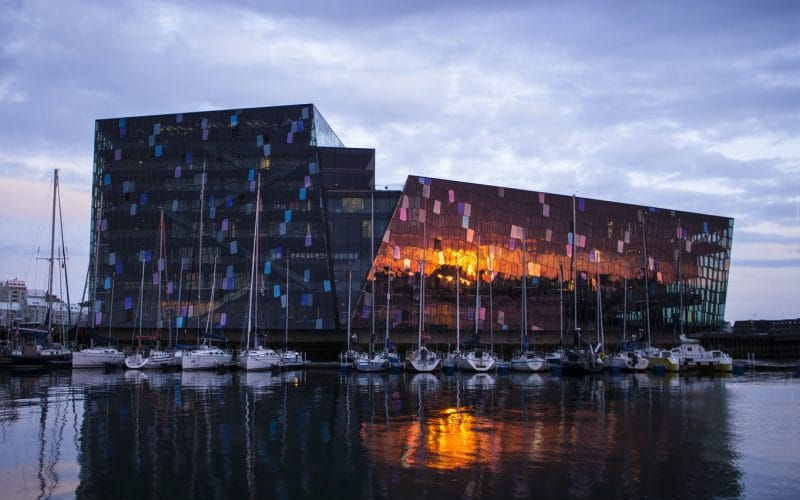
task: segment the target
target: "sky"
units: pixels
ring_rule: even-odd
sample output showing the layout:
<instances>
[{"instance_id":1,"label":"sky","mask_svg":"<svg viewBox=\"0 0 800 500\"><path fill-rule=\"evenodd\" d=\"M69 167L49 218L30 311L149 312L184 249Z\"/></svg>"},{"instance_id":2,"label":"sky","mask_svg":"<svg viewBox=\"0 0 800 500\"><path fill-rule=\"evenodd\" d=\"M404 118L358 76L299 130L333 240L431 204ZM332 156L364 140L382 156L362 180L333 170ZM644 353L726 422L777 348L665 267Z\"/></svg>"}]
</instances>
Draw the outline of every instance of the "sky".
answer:
<instances>
[{"instance_id":1,"label":"sky","mask_svg":"<svg viewBox=\"0 0 800 500\"><path fill-rule=\"evenodd\" d=\"M0 237L0 280L19 278L35 288L46 288L53 170L58 168L71 301L81 299L88 267L94 122L104 118L307 103L314 103L346 146L376 150L376 184L399 188L409 174L510 187L731 217L735 220L725 320L800 319L800 1L618 1L352 0L100 1L0 0ZM64 297L63 283L54 291Z\"/></svg>"}]
</instances>

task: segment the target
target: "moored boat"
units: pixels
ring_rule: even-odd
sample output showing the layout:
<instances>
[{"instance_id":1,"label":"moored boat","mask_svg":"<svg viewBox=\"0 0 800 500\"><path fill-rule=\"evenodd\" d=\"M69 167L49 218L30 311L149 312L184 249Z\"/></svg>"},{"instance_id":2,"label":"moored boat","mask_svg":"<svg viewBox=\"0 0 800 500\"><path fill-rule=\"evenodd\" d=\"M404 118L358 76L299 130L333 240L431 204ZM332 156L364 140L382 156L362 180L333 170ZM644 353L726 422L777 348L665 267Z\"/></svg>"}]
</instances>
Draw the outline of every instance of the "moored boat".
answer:
<instances>
[{"instance_id":1,"label":"moored boat","mask_svg":"<svg viewBox=\"0 0 800 500\"><path fill-rule=\"evenodd\" d=\"M516 356L512 357L510 361L510 369L512 370L526 372L537 372L549 369L549 364L546 359L533 351L527 350L521 352Z\"/></svg>"},{"instance_id":2,"label":"moored boat","mask_svg":"<svg viewBox=\"0 0 800 500\"><path fill-rule=\"evenodd\" d=\"M201 345L199 348L183 352L181 363L182 370L210 370L228 367L231 362L233 357L232 353L219 348L206 345Z\"/></svg>"},{"instance_id":3,"label":"moored boat","mask_svg":"<svg viewBox=\"0 0 800 500\"><path fill-rule=\"evenodd\" d=\"M256 347L247 349L239 353L238 362L239 369L249 371L268 370L279 367L281 359L278 353L272 349L260 345Z\"/></svg>"},{"instance_id":4,"label":"moored boat","mask_svg":"<svg viewBox=\"0 0 800 500\"><path fill-rule=\"evenodd\" d=\"M441 359L438 354L427 347L421 344L417 350L409 352L406 357L407 366L414 371L423 373L437 371L441 366Z\"/></svg>"},{"instance_id":5,"label":"moored boat","mask_svg":"<svg viewBox=\"0 0 800 500\"><path fill-rule=\"evenodd\" d=\"M678 357L669 350L660 350L654 347L652 350L647 352L646 356L648 360L648 369L656 369L663 366L666 372L679 372L681 367Z\"/></svg>"},{"instance_id":6,"label":"moored boat","mask_svg":"<svg viewBox=\"0 0 800 500\"><path fill-rule=\"evenodd\" d=\"M466 371L481 372L487 372L493 369L497 362L497 358L488 350L481 348L475 348L463 353L458 360L459 368Z\"/></svg>"},{"instance_id":7,"label":"moored boat","mask_svg":"<svg viewBox=\"0 0 800 500\"><path fill-rule=\"evenodd\" d=\"M363 352L357 354L353 362L353 365L356 370L360 372L379 372L388 370L389 366L389 360L383 352L377 352L371 353Z\"/></svg>"},{"instance_id":8,"label":"moored boat","mask_svg":"<svg viewBox=\"0 0 800 500\"><path fill-rule=\"evenodd\" d=\"M624 371L642 371L646 370L649 364L648 358L643 355L643 354L628 350L629 351L622 351L609 356L604 359L604 363L611 369L618 369Z\"/></svg>"},{"instance_id":9,"label":"moored boat","mask_svg":"<svg viewBox=\"0 0 800 500\"><path fill-rule=\"evenodd\" d=\"M733 372L733 362L731 357L726 353L720 350L707 350L701 345L699 340L689 338L684 335L680 336L681 344L677 347L671 349L672 354L678 359L682 370L691 369L695 369L725 372Z\"/></svg>"},{"instance_id":10,"label":"moored boat","mask_svg":"<svg viewBox=\"0 0 800 500\"><path fill-rule=\"evenodd\" d=\"M79 350L72 353L72 368L93 368L104 367L108 365L113 366L122 366L125 359L124 353L113 347L90 347L90 348Z\"/></svg>"}]
</instances>

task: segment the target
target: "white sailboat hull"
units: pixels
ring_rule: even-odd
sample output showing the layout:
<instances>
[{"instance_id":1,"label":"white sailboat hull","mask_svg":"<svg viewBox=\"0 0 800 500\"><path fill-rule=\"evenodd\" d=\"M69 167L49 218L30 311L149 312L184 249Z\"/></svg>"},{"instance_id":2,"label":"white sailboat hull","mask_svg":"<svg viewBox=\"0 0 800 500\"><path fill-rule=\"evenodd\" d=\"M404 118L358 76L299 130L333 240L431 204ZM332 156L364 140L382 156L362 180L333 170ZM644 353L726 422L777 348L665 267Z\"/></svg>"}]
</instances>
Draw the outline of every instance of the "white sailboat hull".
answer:
<instances>
[{"instance_id":1,"label":"white sailboat hull","mask_svg":"<svg viewBox=\"0 0 800 500\"><path fill-rule=\"evenodd\" d=\"M389 366L389 360L381 352L371 356L367 353L360 353L353 362L353 367L360 372L379 372L388 370Z\"/></svg>"},{"instance_id":2,"label":"white sailboat hull","mask_svg":"<svg viewBox=\"0 0 800 500\"><path fill-rule=\"evenodd\" d=\"M459 368L462 370L477 372L488 372L495 367L497 360L495 356L486 351L467 351L459 360Z\"/></svg>"},{"instance_id":3,"label":"white sailboat hull","mask_svg":"<svg viewBox=\"0 0 800 500\"><path fill-rule=\"evenodd\" d=\"M549 363L543 358L527 353L524 353L510 360L510 369L515 371L526 372L537 372L549 370Z\"/></svg>"},{"instance_id":4,"label":"white sailboat hull","mask_svg":"<svg viewBox=\"0 0 800 500\"><path fill-rule=\"evenodd\" d=\"M107 364L117 366L122 366L125 359L125 354L114 348L89 348L73 352L72 359L72 368L98 368L105 367Z\"/></svg>"},{"instance_id":5,"label":"white sailboat hull","mask_svg":"<svg viewBox=\"0 0 800 500\"><path fill-rule=\"evenodd\" d=\"M238 364L240 369L248 371L257 371L270 370L280 366L280 356L274 351L270 349L250 349L241 354L238 359Z\"/></svg>"},{"instance_id":6,"label":"white sailboat hull","mask_svg":"<svg viewBox=\"0 0 800 500\"><path fill-rule=\"evenodd\" d=\"M211 370L226 367L232 362L232 354L217 348L207 348L184 352L181 361L181 366L183 370Z\"/></svg>"},{"instance_id":7,"label":"white sailboat hull","mask_svg":"<svg viewBox=\"0 0 800 500\"><path fill-rule=\"evenodd\" d=\"M156 350L151 350L148 355L138 352L125 358L124 364L129 369L165 369L180 366L180 357L175 352Z\"/></svg>"},{"instance_id":8,"label":"white sailboat hull","mask_svg":"<svg viewBox=\"0 0 800 500\"><path fill-rule=\"evenodd\" d=\"M423 347L419 350L411 353L408 355L406 360L412 370L423 373L432 372L438 370L441 366L441 359L437 354Z\"/></svg>"}]
</instances>

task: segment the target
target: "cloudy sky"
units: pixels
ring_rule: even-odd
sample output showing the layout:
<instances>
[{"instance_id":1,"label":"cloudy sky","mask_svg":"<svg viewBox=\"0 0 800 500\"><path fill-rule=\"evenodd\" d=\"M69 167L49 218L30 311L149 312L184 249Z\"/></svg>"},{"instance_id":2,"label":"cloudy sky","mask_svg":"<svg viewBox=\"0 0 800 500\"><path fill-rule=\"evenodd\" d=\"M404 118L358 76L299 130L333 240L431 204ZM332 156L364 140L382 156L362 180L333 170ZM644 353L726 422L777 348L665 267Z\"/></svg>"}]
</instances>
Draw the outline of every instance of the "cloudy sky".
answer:
<instances>
[{"instance_id":1,"label":"cloudy sky","mask_svg":"<svg viewBox=\"0 0 800 500\"><path fill-rule=\"evenodd\" d=\"M52 170L59 168L72 295L81 295L87 269L94 120L102 118L314 102L347 146L376 149L377 183L400 187L408 173L735 217L734 241L726 320L800 318L800 1L617 1L353 0L99 1L0 0L0 279L22 278L31 286L45 288Z\"/></svg>"}]
</instances>

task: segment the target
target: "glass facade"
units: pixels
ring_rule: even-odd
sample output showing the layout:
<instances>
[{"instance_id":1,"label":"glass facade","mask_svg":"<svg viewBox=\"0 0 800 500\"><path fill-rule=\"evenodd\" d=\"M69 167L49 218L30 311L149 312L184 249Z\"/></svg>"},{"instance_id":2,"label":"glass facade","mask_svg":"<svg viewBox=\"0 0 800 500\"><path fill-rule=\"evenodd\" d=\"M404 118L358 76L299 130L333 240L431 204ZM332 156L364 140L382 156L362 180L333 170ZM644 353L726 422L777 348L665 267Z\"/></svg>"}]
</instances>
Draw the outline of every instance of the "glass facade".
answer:
<instances>
[{"instance_id":1,"label":"glass facade","mask_svg":"<svg viewBox=\"0 0 800 500\"><path fill-rule=\"evenodd\" d=\"M195 332L216 336L245 330L248 316L251 267L255 261L253 324L262 331L283 330L287 326L293 330L335 330L343 328L347 302L339 298L347 286L345 264L365 274L371 260L371 225L385 227L399 193L386 193L392 200L389 209L373 210L370 204L374 175L374 149L346 149L314 105L302 105L106 119L96 121L93 192L93 217L90 292L94 330L105 328L176 332L180 340L195 338ZM257 245L253 244L259 180L261 199ZM362 275L353 280L360 287Z\"/></svg>"},{"instance_id":2,"label":"glass facade","mask_svg":"<svg viewBox=\"0 0 800 500\"><path fill-rule=\"evenodd\" d=\"M248 319L251 269L255 260L253 325L268 334L308 330L342 331L350 321L355 330L383 329L387 321L393 330L416 331L420 325L420 302L424 302L423 324L426 331L474 333L594 330L658 334L716 329L723 324L733 224L730 218L506 188L410 176L402 191L375 189L375 150L346 148L312 103L288 106L200 112L96 120L90 292L94 330L168 330L182 340L194 339L196 333L223 336L244 331ZM257 192L261 197L257 245L254 241Z\"/></svg>"},{"instance_id":3,"label":"glass facade","mask_svg":"<svg viewBox=\"0 0 800 500\"><path fill-rule=\"evenodd\" d=\"M405 185L375 258L376 296L389 301L390 307L376 307L379 325L388 318L393 329L414 330L420 326L420 301L424 304L423 326L426 331L453 332L458 326L462 334L529 331L574 332L576 327L585 332L622 332L637 335L661 335L720 328L723 322L734 219L723 217L545 193L411 176ZM366 328L371 314L370 303L360 303L355 315L359 328Z\"/></svg>"}]
</instances>

